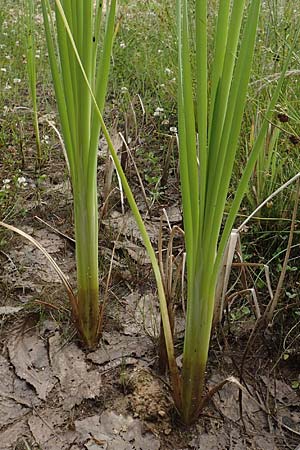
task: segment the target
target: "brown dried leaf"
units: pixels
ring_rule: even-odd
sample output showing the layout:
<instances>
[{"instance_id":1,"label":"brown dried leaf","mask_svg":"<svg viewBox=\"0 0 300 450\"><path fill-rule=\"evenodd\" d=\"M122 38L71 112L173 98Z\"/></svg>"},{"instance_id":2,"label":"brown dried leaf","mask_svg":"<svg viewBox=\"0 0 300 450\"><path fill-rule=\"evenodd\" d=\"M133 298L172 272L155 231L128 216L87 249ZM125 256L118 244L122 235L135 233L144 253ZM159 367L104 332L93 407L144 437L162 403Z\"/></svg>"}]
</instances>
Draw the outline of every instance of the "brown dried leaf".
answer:
<instances>
[{"instance_id":1,"label":"brown dried leaf","mask_svg":"<svg viewBox=\"0 0 300 450\"><path fill-rule=\"evenodd\" d=\"M0 316L2 315L7 316L5 315L10 315L15 314L21 311L24 308L21 306L17 307L9 306L2 306L4 307L0 307Z\"/></svg>"},{"instance_id":2,"label":"brown dried leaf","mask_svg":"<svg viewBox=\"0 0 300 450\"><path fill-rule=\"evenodd\" d=\"M28 423L31 433L36 441L43 450L65 450L70 449L70 444L74 442L76 435L74 432L66 430L66 424L69 416L60 409L52 409L48 408L29 418Z\"/></svg>"},{"instance_id":3,"label":"brown dried leaf","mask_svg":"<svg viewBox=\"0 0 300 450\"><path fill-rule=\"evenodd\" d=\"M109 227L110 231L113 230L118 233L122 235L135 242L142 242L141 235L134 218L130 212L123 215L117 211L113 211L110 218L111 219L103 220L103 224L108 227ZM157 242L158 236L158 226L152 223L146 221L145 224L151 242Z\"/></svg>"},{"instance_id":4,"label":"brown dried leaf","mask_svg":"<svg viewBox=\"0 0 300 450\"><path fill-rule=\"evenodd\" d=\"M43 340L37 333L36 328L32 328L23 333L13 333L8 342L8 348L10 360L14 367L17 375L23 380L32 385L35 389L39 398L43 400L46 400L48 394L50 393L57 381L53 375L49 363L48 354L47 349Z\"/></svg>"},{"instance_id":5,"label":"brown dried leaf","mask_svg":"<svg viewBox=\"0 0 300 450\"><path fill-rule=\"evenodd\" d=\"M10 369L8 361L2 356L0 354L0 377L1 381L0 390L0 395L12 394L13 390L13 380L14 376L12 370Z\"/></svg>"},{"instance_id":6,"label":"brown dried leaf","mask_svg":"<svg viewBox=\"0 0 300 450\"><path fill-rule=\"evenodd\" d=\"M80 436L88 450L99 450L104 448L108 450L159 450L160 446L158 439L149 433L142 435L142 424L140 421L129 416L118 415L113 412L106 411L100 416L93 416L80 421L75 421L75 427Z\"/></svg>"},{"instance_id":7,"label":"brown dried leaf","mask_svg":"<svg viewBox=\"0 0 300 450\"><path fill-rule=\"evenodd\" d=\"M239 393L239 388L235 383L229 382L222 387L213 397L214 403L219 409L223 415L235 423L240 420ZM247 393L243 392L242 397L242 404L243 420L246 425L247 430L254 431L258 434L268 428L267 418L265 413L254 399L255 399L255 394L250 395ZM222 381L219 376L214 378L213 385Z\"/></svg>"},{"instance_id":8,"label":"brown dried leaf","mask_svg":"<svg viewBox=\"0 0 300 450\"><path fill-rule=\"evenodd\" d=\"M142 296L139 292L135 291L126 298L126 307L124 312L122 312L121 320L123 325L123 331L125 335L145 335L145 333L152 337L158 337L160 330L160 313L157 298L151 291Z\"/></svg>"},{"instance_id":9,"label":"brown dried leaf","mask_svg":"<svg viewBox=\"0 0 300 450\"><path fill-rule=\"evenodd\" d=\"M12 370L9 366L9 362L5 358L0 355L0 377L1 381L0 390L0 429L9 425L17 420L19 421L24 416L28 414L33 405L37 405L39 401L32 389L30 389L27 383L17 378Z\"/></svg>"},{"instance_id":10,"label":"brown dried leaf","mask_svg":"<svg viewBox=\"0 0 300 450\"><path fill-rule=\"evenodd\" d=\"M7 398L3 397L0 393L0 429L3 427L8 425L14 422L18 419L19 419L28 413L29 409L17 403L13 400L11 398Z\"/></svg>"},{"instance_id":11,"label":"brown dried leaf","mask_svg":"<svg viewBox=\"0 0 300 450\"><path fill-rule=\"evenodd\" d=\"M251 448L255 450L279 450L275 442L275 437L270 435L269 433L265 433L264 436L257 434L254 435L252 441L252 446Z\"/></svg>"},{"instance_id":12,"label":"brown dried leaf","mask_svg":"<svg viewBox=\"0 0 300 450\"><path fill-rule=\"evenodd\" d=\"M22 242L20 247L12 249L9 254L9 262L5 265L5 269L1 278L10 285L13 284L15 288L28 289L39 292L43 289L41 283L61 283L59 276L42 252L31 244ZM60 265L62 270L70 274L74 267L73 253L65 251L65 240L56 234L43 229L34 231L33 228L25 228L28 235L35 239L53 258L56 253L60 253L64 250L64 259Z\"/></svg>"},{"instance_id":13,"label":"brown dried leaf","mask_svg":"<svg viewBox=\"0 0 300 450\"><path fill-rule=\"evenodd\" d=\"M191 448L196 448L208 450L222 450L227 447L228 440L225 435L224 433L218 433L218 435L215 434L201 433L201 435L191 441L189 444Z\"/></svg>"},{"instance_id":14,"label":"brown dried leaf","mask_svg":"<svg viewBox=\"0 0 300 450\"><path fill-rule=\"evenodd\" d=\"M138 337L126 336L115 333L103 333L103 338L101 343L101 347L95 351L88 354L87 358L95 363L100 365L117 360L120 360L120 364L125 358L132 357L139 358L145 355L151 346L151 341L146 337Z\"/></svg>"},{"instance_id":15,"label":"brown dried leaf","mask_svg":"<svg viewBox=\"0 0 300 450\"><path fill-rule=\"evenodd\" d=\"M53 373L60 380L61 393L63 400L63 410L69 410L81 403L84 399L93 398L99 395L101 384L101 378L99 373L95 370L89 370L87 363L85 361L85 354L73 343L63 346L59 335L57 332L55 335L49 338L49 352Z\"/></svg>"},{"instance_id":16,"label":"brown dried leaf","mask_svg":"<svg viewBox=\"0 0 300 450\"><path fill-rule=\"evenodd\" d=\"M181 209L178 207L179 206L175 204L171 206L166 208L165 207L166 215L164 214L162 215L162 219L165 223L167 221L172 224L175 223L181 223L182 219ZM168 221L167 219L168 217Z\"/></svg>"},{"instance_id":17,"label":"brown dried leaf","mask_svg":"<svg viewBox=\"0 0 300 450\"><path fill-rule=\"evenodd\" d=\"M278 401L285 405L292 406L299 406L299 398L296 392L292 389L290 385L289 385L283 381L276 379L270 379L266 376L262 376L261 378L264 383L267 387L273 398Z\"/></svg>"},{"instance_id":18,"label":"brown dried leaf","mask_svg":"<svg viewBox=\"0 0 300 450\"><path fill-rule=\"evenodd\" d=\"M18 447L14 445L19 441L21 441L22 437L28 436L30 433L28 428L27 421L24 419L20 420L19 420L13 424L3 431L1 431L0 448L0 450L1 450L17 449Z\"/></svg>"},{"instance_id":19,"label":"brown dried leaf","mask_svg":"<svg viewBox=\"0 0 300 450\"><path fill-rule=\"evenodd\" d=\"M52 254L57 253L65 249L65 241L61 237L54 233L45 229L39 229L34 231L33 236L47 251L48 253ZM32 250L32 246L26 244L25 248L26 247L29 247L28 252L31 248Z\"/></svg>"},{"instance_id":20,"label":"brown dried leaf","mask_svg":"<svg viewBox=\"0 0 300 450\"><path fill-rule=\"evenodd\" d=\"M210 428L209 432L203 432L203 430L198 427L199 431L195 437L189 443L189 448L202 450L223 450L229 448L232 450L278 450L276 445L274 436L267 432L262 435L258 432L248 435L237 423L234 427L234 423L230 421L229 423L224 422L221 429L220 426L217 422L211 421L210 424Z\"/></svg>"},{"instance_id":21,"label":"brown dried leaf","mask_svg":"<svg viewBox=\"0 0 300 450\"><path fill-rule=\"evenodd\" d=\"M157 298L154 294L150 292L142 296L139 300L136 309L135 314L135 318L136 322L140 328L144 330L149 336L156 338L160 335L160 313Z\"/></svg>"}]
</instances>

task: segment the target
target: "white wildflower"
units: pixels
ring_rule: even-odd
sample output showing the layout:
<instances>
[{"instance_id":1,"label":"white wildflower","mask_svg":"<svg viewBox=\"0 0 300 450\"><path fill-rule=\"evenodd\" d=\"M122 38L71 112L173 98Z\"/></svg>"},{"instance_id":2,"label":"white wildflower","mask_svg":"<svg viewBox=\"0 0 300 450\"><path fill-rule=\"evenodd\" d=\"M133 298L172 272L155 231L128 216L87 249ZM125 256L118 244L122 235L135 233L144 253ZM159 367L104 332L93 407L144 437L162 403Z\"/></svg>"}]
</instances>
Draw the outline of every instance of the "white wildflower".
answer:
<instances>
[{"instance_id":1,"label":"white wildflower","mask_svg":"<svg viewBox=\"0 0 300 450\"><path fill-rule=\"evenodd\" d=\"M23 187L21 186L26 187L28 183L27 182L26 178L22 176L17 178L17 182L18 186Z\"/></svg>"},{"instance_id":2,"label":"white wildflower","mask_svg":"<svg viewBox=\"0 0 300 450\"><path fill-rule=\"evenodd\" d=\"M50 143L50 139L48 135L44 135L42 139L42 142L48 145Z\"/></svg>"},{"instance_id":3,"label":"white wildflower","mask_svg":"<svg viewBox=\"0 0 300 450\"><path fill-rule=\"evenodd\" d=\"M160 116L163 111L164 113L164 109L160 107L157 107L153 115L156 116Z\"/></svg>"},{"instance_id":4,"label":"white wildflower","mask_svg":"<svg viewBox=\"0 0 300 450\"><path fill-rule=\"evenodd\" d=\"M11 186L10 184L11 180L9 179L4 179L3 182L3 188L1 189L5 190L9 190Z\"/></svg>"}]
</instances>

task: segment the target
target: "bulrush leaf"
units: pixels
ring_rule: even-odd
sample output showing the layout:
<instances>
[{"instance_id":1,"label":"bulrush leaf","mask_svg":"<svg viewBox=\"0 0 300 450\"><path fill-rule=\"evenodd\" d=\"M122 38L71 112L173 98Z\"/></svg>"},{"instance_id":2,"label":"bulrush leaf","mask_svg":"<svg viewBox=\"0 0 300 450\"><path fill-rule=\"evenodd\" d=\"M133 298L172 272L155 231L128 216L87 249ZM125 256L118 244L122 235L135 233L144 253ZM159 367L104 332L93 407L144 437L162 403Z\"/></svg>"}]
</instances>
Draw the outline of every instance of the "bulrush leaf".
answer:
<instances>
[{"instance_id":1,"label":"bulrush leaf","mask_svg":"<svg viewBox=\"0 0 300 450\"><path fill-rule=\"evenodd\" d=\"M130 188L108 131L103 119L102 113L104 102L102 87L105 79L100 77L96 80L96 93L93 92L93 82L90 82L86 73L64 10L60 1L56 0L56 4L70 42L70 50L73 50L75 57L74 65L78 64L79 69L83 78L94 109L92 119L92 136L97 134L93 127L101 129L105 138L119 176L121 181L131 209L136 221L152 265L158 289L158 295L159 299L169 367L175 405L179 411L181 408L181 390L179 372L176 363L172 333L168 313L168 309L159 267L155 251L151 243L150 239ZM58 80L55 86L58 97L59 107L63 114L67 133L69 132L67 115L62 86L59 82L59 67L55 65L54 50L54 43L51 39L50 26L50 22L46 15L49 10L48 0L43 0L43 12L46 17L45 25L47 38L49 41L49 54L53 67L53 78ZM109 68L109 57L112 43L109 39L113 39L113 20L116 2L112 1L111 8L107 19L106 30L107 42L105 41L101 58L104 66ZM90 153L89 167L90 171L95 162ZM100 20L100 12L95 18L95 24L99 24ZM74 158L74 171L76 171L76 158ZM78 308L82 299L78 296ZM79 309L79 316L81 320L82 315ZM85 339L89 344L93 341ZM101 324L98 324L99 331ZM103 3L99 2L99 7Z\"/></svg>"},{"instance_id":2,"label":"bulrush leaf","mask_svg":"<svg viewBox=\"0 0 300 450\"><path fill-rule=\"evenodd\" d=\"M180 170L187 263L187 308L182 375L182 405L181 414L184 421L189 423L196 419L203 404L202 399L214 307L216 288L222 260L240 203L248 188L248 182L266 134L269 120L277 100L291 54L289 54L276 90L267 111L265 119L242 176L223 231L221 229L234 162L237 153L255 45L261 0L251 0L245 17L245 0L219 0L218 18L214 32L214 47L211 68L208 72L207 37L209 32L207 14L207 0L196 0L195 19L196 52L193 56L190 47L190 19L187 0L177 0L178 64L178 111ZM196 107L197 135L194 123L194 103Z\"/></svg>"},{"instance_id":3,"label":"bulrush leaf","mask_svg":"<svg viewBox=\"0 0 300 450\"><path fill-rule=\"evenodd\" d=\"M144 223L127 180L118 157L111 138L103 119L102 113L86 74L78 52L70 29L63 11L59 5L61 12L61 16L66 28L76 58L90 95L95 109L95 115L97 115L103 133L120 179L129 204L137 224L152 265L157 285L164 334L165 338L168 361L173 392L173 397L178 411L181 411L181 386L178 368L176 363L173 340L166 299L158 261L157 260L155 251L152 245ZM59 0L56 1L60 4Z\"/></svg>"},{"instance_id":4,"label":"bulrush leaf","mask_svg":"<svg viewBox=\"0 0 300 450\"><path fill-rule=\"evenodd\" d=\"M102 114L105 101L115 25L116 0L110 0L108 8L103 40L100 48L99 42L102 11L102 2L97 1L95 5L93 0L78 1L64 0L56 0L54 4L55 16L55 24L49 0L42 0L42 6L48 51L64 142L70 168L74 202L77 273L78 290L77 299L80 328L80 333L88 346L92 346L98 341L99 319L103 317L99 300L98 273L98 215L97 192L97 152L101 125L94 104L99 105Z\"/></svg>"}]
</instances>

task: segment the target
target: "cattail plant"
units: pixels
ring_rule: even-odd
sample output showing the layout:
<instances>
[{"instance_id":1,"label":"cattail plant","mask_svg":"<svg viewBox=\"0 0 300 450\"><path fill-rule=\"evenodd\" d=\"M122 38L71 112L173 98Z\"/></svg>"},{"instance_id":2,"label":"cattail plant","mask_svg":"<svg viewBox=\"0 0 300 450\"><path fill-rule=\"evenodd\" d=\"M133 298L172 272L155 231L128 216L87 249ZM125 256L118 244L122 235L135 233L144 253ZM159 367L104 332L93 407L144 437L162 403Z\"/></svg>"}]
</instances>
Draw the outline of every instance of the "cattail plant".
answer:
<instances>
[{"instance_id":1,"label":"cattail plant","mask_svg":"<svg viewBox=\"0 0 300 450\"><path fill-rule=\"evenodd\" d=\"M229 205L227 199L230 183L239 144L243 115L247 99L247 92L254 52L261 1L257 0L219 0L217 20L214 31L214 47L210 67L208 63L208 33L212 31L208 24L208 0L196 0L194 21L195 31L195 51L191 51L191 23L188 0L177 0L178 62L178 110L180 173L186 250L187 256L187 310L181 385L181 397L180 412L185 423L190 423L197 418L203 404L203 391L211 330L217 281L224 252L242 199L247 191L249 179L268 130L268 124L278 98L284 75L283 73L270 103L264 115L265 119L254 143L233 199ZM222 224L225 208L228 213L226 223ZM283 68L286 71L291 52ZM246 18L245 13L246 3L248 6Z\"/></svg>"},{"instance_id":2,"label":"cattail plant","mask_svg":"<svg viewBox=\"0 0 300 450\"><path fill-rule=\"evenodd\" d=\"M98 65L93 44L91 71L83 51L87 48L79 43L76 33L78 22L85 23L82 10L77 10L77 14L71 9L81 2L71 5L71 0L55 0L57 39L55 39L55 32L49 0L42 0L45 28L52 74L71 175L74 194L77 268L78 276L78 295L76 299L72 299L72 292L67 289L76 325L86 344L91 347L98 339L104 310L99 308L98 291L97 258L98 233L96 185L96 157L99 133L101 128L120 178L129 204L136 221L151 261L157 285L167 354L175 404L180 410L180 391L179 373L176 363L172 334L162 279L156 255L116 152L102 115L109 68L109 62L113 38L113 27L116 1L112 0L107 11L106 31ZM82 111L78 106L89 98L90 122L85 125L90 126L90 130L79 128ZM97 1L94 28L95 33L90 35L89 43L98 41L102 1ZM88 148L83 147L81 132L86 133L90 139ZM90 5L89 13L92 11L91 2L87 1L84 6ZM56 54L56 40L58 45L60 59ZM79 79L81 83L78 87Z\"/></svg>"},{"instance_id":3,"label":"cattail plant","mask_svg":"<svg viewBox=\"0 0 300 450\"><path fill-rule=\"evenodd\" d=\"M54 2L54 16L49 0L42 0L42 6L47 44L61 126L71 177L74 201L74 212L76 247L77 277L77 309L74 313L79 331L87 346L92 346L97 342L102 314L99 304L98 269L98 213L97 190L97 156L99 137L101 127L89 87L91 87L101 112L104 107L115 26L116 0L111 0L107 9L104 27L102 23L102 1L86 0L82 1L64 0ZM71 32L77 51L76 55L67 31ZM78 54L88 83L87 84L77 58ZM100 44L100 31L104 28L104 29Z\"/></svg>"},{"instance_id":4,"label":"cattail plant","mask_svg":"<svg viewBox=\"0 0 300 450\"><path fill-rule=\"evenodd\" d=\"M101 128L106 141L120 179L130 207L140 232L151 262L158 290L158 295L162 320L162 325L165 341L166 352L173 391L173 396L176 407L180 411L181 403L181 390L179 371L176 363L172 332L165 293L158 260L157 260L155 251L152 245L144 223L125 175L118 157L108 130L104 122L102 114L104 102L104 97L100 96L97 98L97 89L94 95L93 86L90 81L79 52L70 26L62 4L60 0L55 0L56 12L61 18L61 22L65 29L69 44L68 52L74 52L74 60L71 60L75 66L78 64L78 70L82 76L89 96L94 107L94 119L98 119ZM69 106L66 102L64 94L63 87L60 82L59 72L59 68L56 64L54 45L52 38L54 34L53 24L51 29L51 11L48 0L42 0L45 25L47 39L53 79L54 79L57 99L61 104L59 104L61 120L66 121L66 128L67 138L69 138L69 131L68 116L73 110L68 110ZM84 299L83 297L74 299L68 284L56 266L55 268L65 285L69 296L73 314L79 331L87 344L91 345L98 339L101 326L101 320L103 316L103 308L101 308L96 320L97 326L95 327L96 333L90 339L91 333L88 328L88 324L83 322L81 314L83 310L83 319L85 316L84 301L89 302L89 298ZM112 13L115 9L111 9L108 17L107 34L110 29L109 37L111 35ZM84 235L77 234L77 239L84 238ZM76 166L76 160L72 158L72 164ZM88 214L87 210L83 207L83 214ZM90 313L91 323L94 324L93 319ZM108 50L102 53L108 56ZM110 6L115 6L115 2L112 2ZM4 226L11 229L11 227L1 223ZM38 243L34 243L39 249L40 247ZM22 235L24 236L23 232L17 231ZM80 308L79 301L83 303ZM96 297L92 297L93 303ZM105 63L109 64L107 58ZM27 239L32 240L27 235ZM77 259L81 256L78 254ZM80 275L79 269L77 274ZM85 329L82 325L86 325Z\"/></svg>"}]
</instances>

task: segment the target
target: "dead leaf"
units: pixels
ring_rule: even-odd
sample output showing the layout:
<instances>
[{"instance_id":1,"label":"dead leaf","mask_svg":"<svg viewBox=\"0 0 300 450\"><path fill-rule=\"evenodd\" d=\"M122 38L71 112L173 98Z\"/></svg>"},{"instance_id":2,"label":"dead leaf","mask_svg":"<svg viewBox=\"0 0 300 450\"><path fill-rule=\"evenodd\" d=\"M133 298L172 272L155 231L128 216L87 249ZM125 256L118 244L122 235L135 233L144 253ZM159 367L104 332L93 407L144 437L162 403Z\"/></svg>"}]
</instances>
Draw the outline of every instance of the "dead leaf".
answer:
<instances>
[{"instance_id":1,"label":"dead leaf","mask_svg":"<svg viewBox=\"0 0 300 450\"><path fill-rule=\"evenodd\" d=\"M33 390L29 388L27 383L16 377L7 360L0 355L0 377L1 381L0 390L0 429L9 425L27 415L30 411L33 405L37 405L39 402Z\"/></svg>"},{"instance_id":2,"label":"dead leaf","mask_svg":"<svg viewBox=\"0 0 300 450\"><path fill-rule=\"evenodd\" d=\"M6 263L1 277L3 281L9 285L13 284L14 288L22 288L22 290L28 289L32 291L40 292L43 288L43 283L50 283L61 284L60 279L55 271L51 266L46 258L39 249L30 244L21 241L20 246L12 249L9 253L9 261ZM38 241L55 260L55 255L59 254L59 264L63 272L70 274L74 269L74 256L72 252L65 249L65 240L56 234L44 229L35 230L31 227L24 227L24 231ZM63 258L60 256L63 251Z\"/></svg>"},{"instance_id":3,"label":"dead leaf","mask_svg":"<svg viewBox=\"0 0 300 450\"><path fill-rule=\"evenodd\" d=\"M4 357L0 355L0 377L1 381L0 390L0 395L12 394L13 390L13 382L14 376L13 371L9 368L9 363Z\"/></svg>"},{"instance_id":4,"label":"dead leaf","mask_svg":"<svg viewBox=\"0 0 300 450\"><path fill-rule=\"evenodd\" d=\"M226 417L232 421L237 423L240 419L239 396L239 389L236 384L229 382L222 387L214 396L213 399L214 403L222 413ZM264 433L268 426L266 414L259 406L255 398L255 394L250 395L243 392L242 397L242 402L243 422L245 423L247 431L255 431L258 435L262 430ZM209 383L210 387L222 381L221 377L215 376L212 383ZM251 393L251 387L249 387L250 391Z\"/></svg>"},{"instance_id":5,"label":"dead leaf","mask_svg":"<svg viewBox=\"0 0 300 450\"><path fill-rule=\"evenodd\" d=\"M127 237L127 239L132 241L136 243L138 242L142 243L142 239L138 227L134 218L130 212L123 215L117 211L113 211L109 219L103 220L103 224L109 228L111 233L113 229L115 232ZM150 238L151 242L157 242L158 238L158 227L159 226L145 220L145 225Z\"/></svg>"},{"instance_id":6,"label":"dead leaf","mask_svg":"<svg viewBox=\"0 0 300 450\"><path fill-rule=\"evenodd\" d=\"M27 437L30 433L27 423L26 419L22 419L24 420L19 420L7 428L6 427L5 431L1 431L0 448L0 450L4 450L15 449L19 448L15 445L18 441L21 441L22 437Z\"/></svg>"},{"instance_id":7,"label":"dead leaf","mask_svg":"<svg viewBox=\"0 0 300 450\"><path fill-rule=\"evenodd\" d=\"M275 437L270 435L269 433L265 433L265 435L263 436L259 434L255 434L253 437L252 444L252 448L255 450L279 450L276 444L275 443Z\"/></svg>"},{"instance_id":8,"label":"dead leaf","mask_svg":"<svg viewBox=\"0 0 300 450\"><path fill-rule=\"evenodd\" d=\"M283 381L276 379L270 379L265 376L261 376L262 380L267 387L270 393L275 400L278 401L287 406L299 406L299 397L296 392L292 389L290 385L289 385Z\"/></svg>"},{"instance_id":9,"label":"dead leaf","mask_svg":"<svg viewBox=\"0 0 300 450\"><path fill-rule=\"evenodd\" d=\"M63 398L63 410L71 410L76 405L78 405L85 399L95 398L100 393L101 383L100 373L95 370L89 370L88 366L85 360L85 354L73 343L64 346L59 335L57 332L55 335L49 338L49 352L53 373L59 379L61 390L61 394Z\"/></svg>"},{"instance_id":10,"label":"dead leaf","mask_svg":"<svg viewBox=\"0 0 300 450\"><path fill-rule=\"evenodd\" d=\"M14 367L17 375L22 379L32 385L35 389L39 398L45 400L55 385L57 381L53 375L49 363L48 354L45 342L38 334L36 327L28 329L22 333L18 332L13 333L8 342L8 348L10 360Z\"/></svg>"},{"instance_id":11,"label":"dead leaf","mask_svg":"<svg viewBox=\"0 0 300 450\"><path fill-rule=\"evenodd\" d=\"M0 307L0 316L3 315L10 315L15 314L21 311L24 308L21 306L17 307L9 306L2 306L4 307Z\"/></svg>"},{"instance_id":12,"label":"dead leaf","mask_svg":"<svg viewBox=\"0 0 300 450\"><path fill-rule=\"evenodd\" d=\"M151 341L146 337L138 337L126 336L115 333L103 333L103 337L100 348L95 351L88 354L87 358L95 363L101 365L118 360L118 365L128 363L127 359L140 358L145 355L151 346Z\"/></svg>"},{"instance_id":13,"label":"dead leaf","mask_svg":"<svg viewBox=\"0 0 300 450\"><path fill-rule=\"evenodd\" d=\"M162 219L164 222L169 221L169 223L173 224L174 223L181 223L182 221L182 216L180 208L176 204L169 207L165 208L166 214L162 214ZM168 217L168 221L167 219Z\"/></svg>"},{"instance_id":14,"label":"dead leaf","mask_svg":"<svg viewBox=\"0 0 300 450\"><path fill-rule=\"evenodd\" d=\"M48 253L53 254L57 253L65 249L65 241L61 237L54 233L45 229L39 229L34 231L33 236L47 251ZM28 247L32 248L32 245Z\"/></svg>"},{"instance_id":15,"label":"dead leaf","mask_svg":"<svg viewBox=\"0 0 300 450\"><path fill-rule=\"evenodd\" d=\"M145 333L152 337L159 337L160 327L160 316L159 307L156 295L149 291L142 296L138 291L134 291L126 299L126 307L124 312L122 312L121 319L123 327L123 331L125 335L145 335Z\"/></svg>"},{"instance_id":16,"label":"dead leaf","mask_svg":"<svg viewBox=\"0 0 300 450\"><path fill-rule=\"evenodd\" d=\"M209 432L205 432L198 426L199 431L195 437L189 442L189 448L197 450L223 450L229 448L232 450L278 450L278 449L274 441L275 438L269 433L265 431L263 435L255 432L253 436L246 434L244 429L241 429L237 423L235 424L231 421L228 423L224 422L221 429L220 425L212 421L210 424L211 429Z\"/></svg>"},{"instance_id":17,"label":"dead leaf","mask_svg":"<svg viewBox=\"0 0 300 450\"><path fill-rule=\"evenodd\" d=\"M76 438L76 434L72 431L68 431L66 428L66 424L69 416L60 409L55 409L47 408L39 412L29 418L28 423L31 432L35 440L43 450L70 450L70 444L74 442ZM76 450L72 445L72 449Z\"/></svg>"},{"instance_id":18,"label":"dead leaf","mask_svg":"<svg viewBox=\"0 0 300 450\"><path fill-rule=\"evenodd\" d=\"M1 406L0 415L0 429L3 427L13 423L18 419L19 419L24 416L28 413L29 409L24 407L13 400L9 398L5 398L0 393L0 408Z\"/></svg>"},{"instance_id":19,"label":"dead leaf","mask_svg":"<svg viewBox=\"0 0 300 450\"><path fill-rule=\"evenodd\" d=\"M192 440L189 444L191 448L198 448L202 450L223 450L227 447L227 443L228 439L227 440L224 434L225 433L218 433L218 435L205 433L200 433L202 434L198 437Z\"/></svg>"},{"instance_id":20,"label":"dead leaf","mask_svg":"<svg viewBox=\"0 0 300 450\"><path fill-rule=\"evenodd\" d=\"M75 427L88 450L101 450L105 449L110 450L159 450L160 444L157 438L150 433L142 434L142 424L138 419L134 419L129 416L118 415L113 412L105 411L100 416L93 416L80 421L75 421Z\"/></svg>"},{"instance_id":21,"label":"dead leaf","mask_svg":"<svg viewBox=\"0 0 300 450\"><path fill-rule=\"evenodd\" d=\"M160 333L160 314L159 307L156 296L151 292L144 295L139 299L136 309L135 314L135 319L140 328L145 330L148 335L154 338L158 337Z\"/></svg>"}]
</instances>

